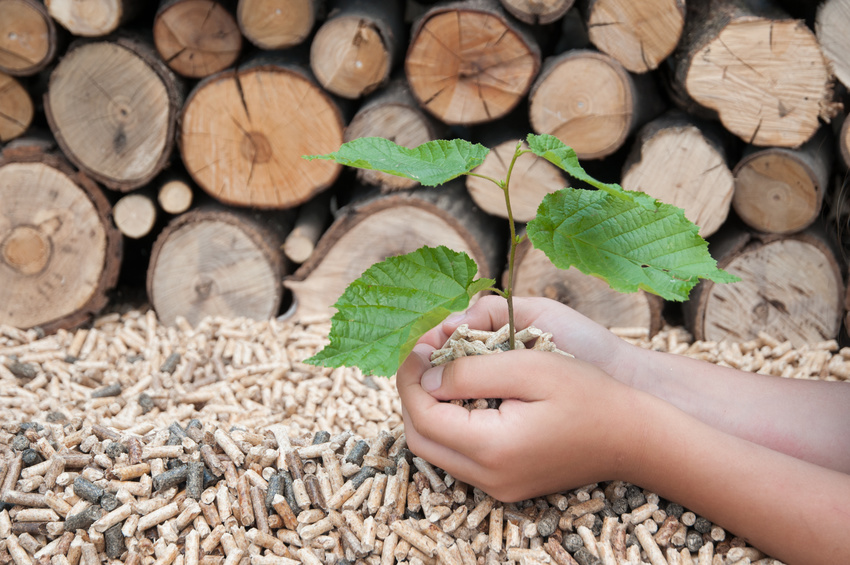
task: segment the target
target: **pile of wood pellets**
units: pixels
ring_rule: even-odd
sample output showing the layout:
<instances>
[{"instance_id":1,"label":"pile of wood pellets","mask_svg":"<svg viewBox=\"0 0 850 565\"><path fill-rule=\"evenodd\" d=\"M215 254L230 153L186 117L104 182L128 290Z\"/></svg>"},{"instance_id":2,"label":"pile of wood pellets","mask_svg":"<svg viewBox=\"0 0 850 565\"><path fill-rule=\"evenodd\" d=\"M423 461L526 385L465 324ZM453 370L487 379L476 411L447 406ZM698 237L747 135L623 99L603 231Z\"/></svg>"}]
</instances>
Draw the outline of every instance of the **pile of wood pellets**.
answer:
<instances>
[{"instance_id":1,"label":"pile of wood pellets","mask_svg":"<svg viewBox=\"0 0 850 565\"><path fill-rule=\"evenodd\" d=\"M778 563L720 527L674 503L628 483L608 482L505 505L413 455L406 446L400 403L392 379L365 377L355 369L323 369L301 363L327 342L328 320L292 322L207 319L194 328L181 319L174 328L160 325L152 312L131 311L105 315L85 329L49 335L0 326L0 565L93 565L118 561L132 565L279 565L358 564L465 565L553 563L559 565L702 565ZM850 353L832 341L798 349L764 335L744 345L695 342L680 328L669 328L649 339L638 330L617 330L621 337L646 347L692 356L749 370L796 378L848 379Z\"/></svg>"}]
</instances>

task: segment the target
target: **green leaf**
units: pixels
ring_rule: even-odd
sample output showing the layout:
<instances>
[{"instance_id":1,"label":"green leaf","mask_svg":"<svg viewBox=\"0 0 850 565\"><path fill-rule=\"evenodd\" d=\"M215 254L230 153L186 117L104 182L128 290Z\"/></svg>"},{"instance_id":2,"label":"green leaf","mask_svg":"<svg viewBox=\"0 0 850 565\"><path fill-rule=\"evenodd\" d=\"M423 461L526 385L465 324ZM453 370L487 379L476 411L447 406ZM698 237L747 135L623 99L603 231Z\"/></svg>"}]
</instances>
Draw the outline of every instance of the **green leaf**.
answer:
<instances>
[{"instance_id":1,"label":"green leaf","mask_svg":"<svg viewBox=\"0 0 850 565\"><path fill-rule=\"evenodd\" d=\"M453 312L465 309L474 294L495 284L493 279L474 279L478 269L475 262L466 254L442 246L435 248L423 247L409 254L389 258L373 265L359 278L350 284L334 306L338 310L331 319L330 344L305 362L330 367L357 366L366 374L393 376L421 336Z\"/></svg>"},{"instance_id":2,"label":"green leaf","mask_svg":"<svg viewBox=\"0 0 850 565\"><path fill-rule=\"evenodd\" d=\"M556 267L564 269L575 266L584 273L601 278L617 291L630 292L643 289L674 301L686 300L691 289L703 278L723 283L741 280L719 268L708 252L708 243L698 235L698 228L686 218L680 208L653 200L651 208L646 205L647 194L623 190L614 184L619 189L615 195L605 191L566 188L546 196L538 209L537 217L527 224L527 233L533 245L544 252Z\"/></svg>"},{"instance_id":3,"label":"green leaf","mask_svg":"<svg viewBox=\"0 0 850 565\"><path fill-rule=\"evenodd\" d=\"M357 168L374 170L415 180L425 186L437 186L468 172L482 163L490 150L483 146L459 139L430 141L412 149L402 147L387 139L378 137L364 137L343 144L336 152L324 155L305 156L307 160L320 159L332 160L341 164Z\"/></svg>"}]
</instances>

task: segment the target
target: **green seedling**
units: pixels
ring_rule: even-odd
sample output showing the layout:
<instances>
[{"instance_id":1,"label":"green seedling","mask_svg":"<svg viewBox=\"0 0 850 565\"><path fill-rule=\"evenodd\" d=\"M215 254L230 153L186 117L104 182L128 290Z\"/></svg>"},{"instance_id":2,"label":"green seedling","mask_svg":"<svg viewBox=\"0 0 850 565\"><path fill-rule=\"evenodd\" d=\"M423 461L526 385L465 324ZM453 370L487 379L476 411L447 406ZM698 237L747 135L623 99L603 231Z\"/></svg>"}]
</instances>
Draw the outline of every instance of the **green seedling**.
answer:
<instances>
[{"instance_id":1,"label":"green seedling","mask_svg":"<svg viewBox=\"0 0 850 565\"><path fill-rule=\"evenodd\" d=\"M510 230L510 244L506 288L496 288L494 279L476 278L478 267L467 254L443 247L423 247L407 255L394 256L373 265L349 285L336 303L329 337L330 343L305 362L329 367L356 366L366 374L393 376L420 337L453 312L464 310L477 292L488 291L506 298L509 312L510 348L514 348L513 280L516 248L525 236L561 270L574 266L586 274L599 277L619 292L633 292L642 289L673 301L684 301L701 277L720 283L734 282L740 279L718 268L696 226L686 218L680 208L660 202L645 193L624 190L621 186L597 181L582 168L574 151L552 135L528 135L526 150L519 141L504 179L495 179L472 172L482 162L490 149L461 139L432 141L409 150L383 138L360 138L344 144L334 153L305 158L330 160L352 167L375 170L416 180L426 186L438 186L462 175L478 176L491 181L503 190ZM511 210L509 185L516 160L527 152L539 156L596 189L563 188L544 197L534 218L527 225L526 234L518 237Z\"/></svg>"}]
</instances>

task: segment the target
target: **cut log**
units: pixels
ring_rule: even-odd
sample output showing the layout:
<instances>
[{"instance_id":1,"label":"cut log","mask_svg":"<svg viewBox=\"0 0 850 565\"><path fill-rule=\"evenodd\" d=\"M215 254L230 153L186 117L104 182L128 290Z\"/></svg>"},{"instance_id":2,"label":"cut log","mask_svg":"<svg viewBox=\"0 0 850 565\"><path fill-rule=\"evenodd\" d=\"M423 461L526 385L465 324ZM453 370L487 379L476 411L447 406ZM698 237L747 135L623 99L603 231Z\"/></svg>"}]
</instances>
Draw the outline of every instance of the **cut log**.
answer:
<instances>
[{"instance_id":1,"label":"cut log","mask_svg":"<svg viewBox=\"0 0 850 565\"><path fill-rule=\"evenodd\" d=\"M700 227L699 234L705 238L716 232L727 219L735 187L734 180L728 160L728 153L722 131L708 123L703 123L679 112L671 112L652 121L642 128L623 167L622 184L624 189L644 192L665 203L683 208L686 217Z\"/></svg>"},{"instance_id":2,"label":"cut log","mask_svg":"<svg viewBox=\"0 0 850 565\"><path fill-rule=\"evenodd\" d=\"M318 242L322 235L330 217L330 201L327 192L313 198L302 206L299 210L292 231L287 235L283 247L285 255L292 261L299 264L303 263L309 259L313 253Z\"/></svg>"},{"instance_id":3,"label":"cut log","mask_svg":"<svg viewBox=\"0 0 850 565\"><path fill-rule=\"evenodd\" d=\"M735 186L733 205L738 216L749 226L759 231L783 234L794 233L811 225L820 215L823 201L830 179L834 148L827 126L799 149L748 147L742 158L734 168Z\"/></svg>"},{"instance_id":4,"label":"cut log","mask_svg":"<svg viewBox=\"0 0 850 565\"><path fill-rule=\"evenodd\" d=\"M413 97L405 80L403 78L394 80L387 86L366 99L345 130L345 142L358 138L375 136L387 138L402 146L411 148L438 138L446 129L429 115L423 112ZM412 188L419 185L417 181L367 169L357 169L357 179L364 184L379 186L388 191Z\"/></svg>"},{"instance_id":5,"label":"cut log","mask_svg":"<svg viewBox=\"0 0 850 565\"><path fill-rule=\"evenodd\" d=\"M812 137L819 126L819 118L829 119L835 112L829 67L814 34L802 21L789 19L775 12L763 15L745 9L743 3L726 0L713 0L709 2L689 2L685 31L677 53L675 79L679 84L677 91L686 93L696 102L715 111L726 128L748 143L760 146L797 147Z\"/></svg>"},{"instance_id":6,"label":"cut log","mask_svg":"<svg viewBox=\"0 0 850 565\"><path fill-rule=\"evenodd\" d=\"M242 36L234 16L220 3L214 0L162 0L153 22L153 35L156 48L158 52L172 70L183 76L191 78L203 78L229 67L235 63L242 49Z\"/></svg>"},{"instance_id":7,"label":"cut log","mask_svg":"<svg viewBox=\"0 0 850 565\"><path fill-rule=\"evenodd\" d=\"M0 72L0 142L5 143L24 134L31 125L34 115L34 105L29 93L16 78Z\"/></svg>"},{"instance_id":8,"label":"cut log","mask_svg":"<svg viewBox=\"0 0 850 565\"><path fill-rule=\"evenodd\" d=\"M136 16L144 3L131 0L45 0L45 4L50 15L61 25L75 36L94 37L99 37L112 33Z\"/></svg>"},{"instance_id":9,"label":"cut log","mask_svg":"<svg viewBox=\"0 0 850 565\"><path fill-rule=\"evenodd\" d=\"M850 169L850 118L849 120L850 114L847 114L842 121L838 136L839 152L845 169Z\"/></svg>"},{"instance_id":10,"label":"cut log","mask_svg":"<svg viewBox=\"0 0 850 565\"><path fill-rule=\"evenodd\" d=\"M470 0L465 2L434 6L415 25L405 63L405 69L412 92L423 107L445 123L469 125L491 121L504 116L514 108L527 93L540 67L540 50L532 36L518 24L509 20L496 0Z\"/></svg>"},{"instance_id":11,"label":"cut log","mask_svg":"<svg viewBox=\"0 0 850 565\"><path fill-rule=\"evenodd\" d=\"M530 92L529 115L532 127L536 133L552 134L574 149L580 159L598 159L610 155L622 146L629 135L645 122L659 114L664 107L650 75L634 75L625 70L621 64L608 55L594 51L578 49L568 51L548 59Z\"/></svg>"},{"instance_id":12,"label":"cut log","mask_svg":"<svg viewBox=\"0 0 850 565\"><path fill-rule=\"evenodd\" d=\"M69 329L88 321L107 304L107 293L116 285L122 258L122 239L110 220L110 206L99 187L84 174L78 173L45 142L21 138L6 147L0 160L0 199L3 203L3 213L0 217L0 323L20 328L40 327L49 332L62 328Z\"/></svg>"},{"instance_id":13,"label":"cut log","mask_svg":"<svg viewBox=\"0 0 850 565\"><path fill-rule=\"evenodd\" d=\"M542 296L564 303L598 323L609 328L643 328L650 337L658 332L663 324L662 313L664 302L660 297L642 291L626 294L615 291L602 280L582 273L574 268L564 270L556 268L542 251L534 248L528 239L524 239L517 248L514 290L516 296ZM506 272L502 281L508 280Z\"/></svg>"},{"instance_id":14,"label":"cut log","mask_svg":"<svg viewBox=\"0 0 850 565\"><path fill-rule=\"evenodd\" d=\"M539 205L546 194L559 190L568 184L560 169L547 161L529 153L520 157L512 170L509 189L512 214L516 222L527 222L535 217ZM505 179L518 142L525 136L509 127L505 128L500 122L498 129L482 134L478 141L490 149L483 163L473 171L477 174L499 180ZM467 189L475 203L488 214L504 218L508 218L504 191L489 180L476 176L466 176L465 181ZM523 141L523 148L527 150L527 146Z\"/></svg>"},{"instance_id":15,"label":"cut log","mask_svg":"<svg viewBox=\"0 0 850 565\"><path fill-rule=\"evenodd\" d=\"M825 0L819 4L815 21L815 29L817 38L823 52L832 64L832 71L843 85L850 87L850 38L846 32L850 27L850 0Z\"/></svg>"},{"instance_id":16,"label":"cut log","mask_svg":"<svg viewBox=\"0 0 850 565\"><path fill-rule=\"evenodd\" d=\"M281 279L286 274L280 248L288 228L284 216L277 214L274 218L215 208L200 208L174 218L157 238L153 248L147 275L148 297L160 320L171 326L180 315L194 326L206 316L241 317L258 320L267 320L277 315L282 297Z\"/></svg>"},{"instance_id":17,"label":"cut log","mask_svg":"<svg viewBox=\"0 0 850 565\"><path fill-rule=\"evenodd\" d=\"M338 149L343 139L344 122L338 106L309 76L302 68L280 62L268 62L219 73L199 83L190 95L184 107L179 135L182 157L188 172L202 189L221 202L233 205L283 209L298 206L331 185L340 173L341 165L328 161L306 161L302 156L328 153Z\"/></svg>"},{"instance_id":18,"label":"cut log","mask_svg":"<svg viewBox=\"0 0 850 565\"><path fill-rule=\"evenodd\" d=\"M493 218L477 210L472 204L461 182L456 181L435 189L418 188L412 191L363 200L345 207L332 225L322 237L310 259L283 283L293 294L293 315L296 320L329 317L335 312L332 307L348 285L374 263L395 255L412 252L424 245L432 246L443 245L455 250L467 252L478 265L480 277L494 277L501 269L500 261L504 256L500 246L504 238L495 227Z\"/></svg>"},{"instance_id":19,"label":"cut log","mask_svg":"<svg viewBox=\"0 0 850 565\"><path fill-rule=\"evenodd\" d=\"M628 70L635 73L642 73L656 69L676 48L684 28L686 11L685 0L645 0L638 2L626 0L586 0L580 5L586 20L590 40L599 50L608 54L616 59Z\"/></svg>"},{"instance_id":20,"label":"cut log","mask_svg":"<svg viewBox=\"0 0 850 565\"><path fill-rule=\"evenodd\" d=\"M0 70L14 76L28 76L36 73L46 67L53 59L57 52L57 33L55 24L42 3L34 0L0 0Z\"/></svg>"},{"instance_id":21,"label":"cut log","mask_svg":"<svg viewBox=\"0 0 850 565\"><path fill-rule=\"evenodd\" d=\"M406 39L400 2L381 2L377 0L337 0L332 3L329 17L318 29L311 43L310 64L317 81L329 91L341 97L355 99L367 95L386 83L395 64L401 58L402 48Z\"/></svg>"},{"instance_id":22,"label":"cut log","mask_svg":"<svg viewBox=\"0 0 850 565\"><path fill-rule=\"evenodd\" d=\"M524 23L535 25L543 25L552 23L562 18L574 4L575 0L501 0L503 7L512 15Z\"/></svg>"},{"instance_id":23,"label":"cut log","mask_svg":"<svg viewBox=\"0 0 850 565\"><path fill-rule=\"evenodd\" d=\"M77 166L109 189L128 191L146 184L156 176L167 163L173 148L177 114L182 104L183 92L174 75L148 45L140 41L123 38L112 41L82 42L70 48L52 72L44 106L49 125L65 155Z\"/></svg>"},{"instance_id":24,"label":"cut log","mask_svg":"<svg viewBox=\"0 0 850 565\"><path fill-rule=\"evenodd\" d=\"M324 3L320 0L239 0L237 6L237 22L245 38L258 47L267 50L283 49L297 45L305 41L308 37L320 15L321 8Z\"/></svg>"},{"instance_id":25,"label":"cut log","mask_svg":"<svg viewBox=\"0 0 850 565\"><path fill-rule=\"evenodd\" d=\"M741 342L756 338L759 332L766 332L781 341L788 340L796 347L837 337L842 320L845 291L840 268L834 252L820 225L794 235L761 234L739 230L728 224L712 243L712 252L721 268L741 277L742 281L730 284L718 284L703 280L692 292L690 300L684 304L686 324L697 340Z\"/></svg>"},{"instance_id":26,"label":"cut log","mask_svg":"<svg viewBox=\"0 0 850 565\"><path fill-rule=\"evenodd\" d=\"M174 215L180 214L187 211L191 207L194 197L193 190L188 178L184 178L180 175L173 174L167 176L163 179L157 194L157 200L160 206L166 213Z\"/></svg>"},{"instance_id":27,"label":"cut log","mask_svg":"<svg viewBox=\"0 0 850 565\"><path fill-rule=\"evenodd\" d=\"M156 206L151 198L145 194L134 192L120 198L113 207L113 219L120 232L127 237L134 239L139 239L151 233L157 220L157 211Z\"/></svg>"}]
</instances>

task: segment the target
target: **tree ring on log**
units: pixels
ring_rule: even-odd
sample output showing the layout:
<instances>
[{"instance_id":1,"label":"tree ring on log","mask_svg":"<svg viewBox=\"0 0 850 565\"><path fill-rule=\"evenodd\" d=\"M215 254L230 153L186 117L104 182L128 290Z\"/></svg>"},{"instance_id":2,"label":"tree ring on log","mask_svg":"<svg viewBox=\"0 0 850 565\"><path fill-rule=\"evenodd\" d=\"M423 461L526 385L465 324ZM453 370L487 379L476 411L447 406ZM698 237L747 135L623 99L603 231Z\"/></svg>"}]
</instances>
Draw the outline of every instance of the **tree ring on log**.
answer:
<instances>
[{"instance_id":1,"label":"tree ring on log","mask_svg":"<svg viewBox=\"0 0 850 565\"><path fill-rule=\"evenodd\" d=\"M55 23L41 2L20 0L0 0L0 70L15 76L28 76L36 73L48 65L57 52Z\"/></svg>"},{"instance_id":2,"label":"tree ring on log","mask_svg":"<svg viewBox=\"0 0 850 565\"><path fill-rule=\"evenodd\" d=\"M406 56L405 67L411 91L425 109L447 124L476 124L495 120L509 113L527 93L539 69L540 54L537 46L532 44L498 12L461 6L437 8L430 10L418 25Z\"/></svg>"},{"instance_id":3,"label":"tree ring on log","mask_svg":"<svg viewBox=\"0 0 850 565\"><path fill-rule=\"evenodd\" d=\"M307 39L316 21L316 0L239 0L236 13L238 23L244 36L257 47L267 50L281 49L298 45Z\"/></svg>"},{"instance_id":4,"label":"tree ring on log","mask_svg":"<svg viewBox=\"0 0 850 565\"><path fill-rule=\"evenodd\" d=\"M318 81L330 91L339 96L352 99L359 98L373 91L385 82L390 72L391 59L389 49L376 26L357 16L345 16L331 19L320 27L313 40L310 55L311 67Z\"/></svg>"},{"instance_id":5,"label":"tree ring on log","mask_svg":"<svg viewBox=\"0 0 850 565\"><path fill-rule=\"evenodd\" d=\"M104 280L107 256L114 251L113 235L107 232L99 207L81 187L65 172L40 162L11 162L0 167L0 199L4 206L4 213L0 221L0 278L0 302L3 306L2 323L23 328L48 325L69 316L71 325L79 321L75 316L87 309L103 290L103 285L115 284Z\"/></svg>"},{"instance_id":6,"label":"tree ring on log","mask_svg":"<svg viewBox=\"0 0 850 565\"><path fill-rule=\"evenodd\" d=\"M538 134L552 134L574 149L578 157L584 159L598 159L614 153L626 141L635 121L635 94L629 74L617 61L610 56L592 51L576 50L549 60L533 88L530 101L529 116L532 127Z\"/></svg>"},{"instance_id":7,"label":"tree ring on log","mask_svg":"<svg viewBox=\"0 0 850 565\"><path fill-rule=\"evenodd\" d=\"M0 113L0 143L6 142L22 135L30 126L35 114L35 109L29 93L17 80L12 77L0 72Z\"/></svg>"},{"instance_id":8,"label":"tree ring on log","mask_svg":"<svg viewBox=\"0 0 850 565\"><path fill-rule=\"evenodd\" d=\"M272 209L292 208L305 202L332 184L341 172L341 165L327 160L305 161L302 156L329 153L338 149L343 141L343 123L340 110L330 97L299 71L279 64L264 64L237 70L228 70L203 80L189 96L183 110L179 135L179 146L186 169L200 187L220 202L233 205Z\"/></svg>"},{"instance_id":9,"label":"tree ring on log","mask_svg":"<svg viewBox=\"0 0 850 565\"><path fill-rule=\"evenodd\" d=\"M174 76L167 77L149 60L156 55L146 53L140 44L129 41L104 42L82 43L69 50L52 72L49 89L45 99L45 112L57 142L70 160L97 180L113 189L128 190L146 184L163 168L171 152L176 114Z\"/></svg>"}]
</instances>

